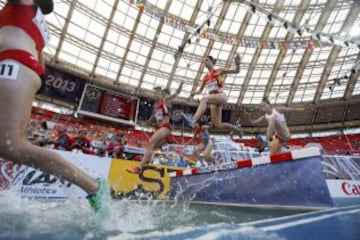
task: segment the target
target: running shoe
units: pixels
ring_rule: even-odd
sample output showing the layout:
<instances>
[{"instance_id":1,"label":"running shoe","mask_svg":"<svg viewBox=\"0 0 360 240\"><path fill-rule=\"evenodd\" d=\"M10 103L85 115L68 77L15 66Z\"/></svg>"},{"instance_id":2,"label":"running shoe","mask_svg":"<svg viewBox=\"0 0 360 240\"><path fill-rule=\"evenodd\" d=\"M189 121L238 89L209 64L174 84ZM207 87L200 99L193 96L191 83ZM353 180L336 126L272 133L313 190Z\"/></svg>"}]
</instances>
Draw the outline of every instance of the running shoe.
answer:
<instances>
[{"instance_id":1,"label":"running shoe","mask_svg":"<svg viewBox=\"0 0 360 240\"><path fill-rule=\"evenodd\" d=\"M138 165L137 167L130 169L126 169L127 172L135 174L139 174L143 171L142 170Z\"/></svg>"},{"instance_id":2,"label":"running shoe","mask_svg":"<svg viewBox=\"0 0 360 240\"><path fill-rule=\"evenodd\" d=\"M193 129L195 128L195 124L192 116L187 115L182 112L181 114L187 123L188 126Z\"/></svg>"},{"instance_id":3,"label":"running shoe","mask_svg":"<svg viewBox=\"0 0 360 240\"><path fill-rule=\"evenodd\" d=\"M269 143L264 136L259 135L258 137L257 135L257 138L262 145L263 145L265 149L268 149L269 147Z\"/></svg>"},{"instance_id":4,"label":"running shoe","mask_svg":"<svg viewBox=\"0 0 360 240\"><path fill-rule=\"evenodd\" d=\"M110 198L109 197L109 190L108 192L109 187L107 181L103 179L99 179L98 182L98 187L96 191L95 192L88 195L87 198L92 209L95 211L96 215L102 218L106 217L109 213L108 202Z\"/></svg>"}]
</instances>

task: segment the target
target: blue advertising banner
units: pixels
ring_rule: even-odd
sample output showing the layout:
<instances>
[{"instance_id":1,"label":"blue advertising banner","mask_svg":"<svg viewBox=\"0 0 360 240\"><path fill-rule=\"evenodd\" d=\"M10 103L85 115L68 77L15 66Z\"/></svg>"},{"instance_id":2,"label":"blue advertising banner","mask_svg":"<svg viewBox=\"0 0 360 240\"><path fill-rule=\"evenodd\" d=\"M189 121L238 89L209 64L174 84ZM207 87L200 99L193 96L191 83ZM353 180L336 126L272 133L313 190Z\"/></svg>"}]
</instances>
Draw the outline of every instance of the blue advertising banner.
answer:
<instances>
[{"instance_id":1,"label":"blue advertising banner","mask_svg":"<svg viewBox=\"0 0 360 240\"><path fill-rule=\"evenodd\" d=\"M53 98L68 102L79 102L83 90L85 85L85 80L65 72L63 72L54 68L47 66L46 71L45 77L43 81L43 86L39 93L39 94L44 96Z\"/></svg>"},{"instance_id":2,"label":"blue advertising banner","mask_svg":"<svg viewBox=\"0 0 360 240\"><path fill-rule=\"evenodd\" d=\"M171 190L170 195L172 199L181 197L189 198L193 201L208 202L222 204L249 204L299 206L320 207L329 207L334 205L327 186L320 161L321 157L312 157L307 159L273 164L269 164L246 168L232 169L221 171L191 175L179 177L175 177L171 179Z\"/></svg>"}]
</instances>

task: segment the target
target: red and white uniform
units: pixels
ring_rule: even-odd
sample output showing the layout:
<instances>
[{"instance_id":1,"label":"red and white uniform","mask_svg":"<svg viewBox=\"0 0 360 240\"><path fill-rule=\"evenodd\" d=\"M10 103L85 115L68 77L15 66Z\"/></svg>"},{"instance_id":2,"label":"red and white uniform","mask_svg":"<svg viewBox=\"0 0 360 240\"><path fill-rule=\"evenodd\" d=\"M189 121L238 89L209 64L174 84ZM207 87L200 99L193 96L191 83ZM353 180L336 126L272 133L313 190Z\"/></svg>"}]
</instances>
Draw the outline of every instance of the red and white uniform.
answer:
<instances>
[{"instance_id":1,"label":"red and white uniform","mask_svg":"<svg viewBox=\"0 0 360 240\"><path fill-rule=\"evenodd\" d=\"M272 109L272 113L270 114L265 114L265 118L268 122L273 121L274 121L279 124L287 123L285 117L283 113L279 113L276 109ZM275 132L275 139L278 139L284 142L285 142L285 140L281 138L278 132Z\"/></svg>"},{"instance_id":2,"label":"red and white uniform","mask_svg":"<svg viewBox=\"0 0 360 240\"><path fill-rule=\"evenodd\" d=\"M272 113L270 114L265 114L265 117L268 122L271 121L275 121L281 123L286 122L286 120L284 114L280 113L275 109L272 109Z\"/></svg>"},{"instance_id":3,"label":"red and white uniform","mask_svg":"<svg viewBox=\"0 0 360 240\"><path fill-rule=\"evenodd\" d=\"M4 7L0 12L0 28L7 26L12 26L20 28L28 34L34 41L37 50L40 55L45 45L49 42L50 36L44 17L39 7L35 5L25 5L13 4L7 3ZM12 59L17 61L32 69L34 71L40 75L45 72L44 66L40 64L34 56L30 53L26 51L18 49L12 49L0 52L0 61L7 59Z\"/></svg>"},{"instance_id":4,"label":"red and white uniform","mask_svg":"<svg viewBox=\"0 0 360 240\"><path fill-rule=\"evenodd\" d=\"M222 92L223 84L224 80L222 75L220 75L218 70L212 70L212 71L205 75L203 80L207 88L209 94L214 94Z\"/></svg>"},{"instance_id":5,"label":"red and white uniform","mask_svg":"<svg viewBox=\"0 0 360 240\"><path fill-rule=\"evenodd\" d=\"M165 127L169 129L171 129L171 127L170 123L161 123L164 121L165 117L169 117L170 113L170 111L163 98L155 102L154 107L154 116L157 121L158 124L158 128Z\"/></svg>"}]
</instances>

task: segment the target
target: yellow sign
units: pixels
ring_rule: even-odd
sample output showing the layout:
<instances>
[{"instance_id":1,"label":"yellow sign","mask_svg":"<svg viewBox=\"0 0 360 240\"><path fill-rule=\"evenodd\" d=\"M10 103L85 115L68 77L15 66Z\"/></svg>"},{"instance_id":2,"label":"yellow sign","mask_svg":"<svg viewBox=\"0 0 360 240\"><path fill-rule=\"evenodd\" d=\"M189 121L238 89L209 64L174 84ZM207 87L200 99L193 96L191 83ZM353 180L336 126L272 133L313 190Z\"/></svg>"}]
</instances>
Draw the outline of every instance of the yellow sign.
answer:
<instances>
[{"instance_id":1,"label":"yellow sign","mask_svg":"<svg viewBox=\"0 0 360 240\"><path fill-rule=\"evenodd\" d=\"M142 197L145 199L151 198L162 199L169 199L168 195L170 188L170 180L169 173L170 171L183 170L184 168L175 167L163 165L156 165L150 164L143 167L143 172L140 174L136 174L128 173L125 169L130 169L136 167L140 162L122 160L116 159L112 159L109 176L109 182L111 187L113 191L113 196L116 198L120 198L141 199Z\"/></svg>"}]
</instances>

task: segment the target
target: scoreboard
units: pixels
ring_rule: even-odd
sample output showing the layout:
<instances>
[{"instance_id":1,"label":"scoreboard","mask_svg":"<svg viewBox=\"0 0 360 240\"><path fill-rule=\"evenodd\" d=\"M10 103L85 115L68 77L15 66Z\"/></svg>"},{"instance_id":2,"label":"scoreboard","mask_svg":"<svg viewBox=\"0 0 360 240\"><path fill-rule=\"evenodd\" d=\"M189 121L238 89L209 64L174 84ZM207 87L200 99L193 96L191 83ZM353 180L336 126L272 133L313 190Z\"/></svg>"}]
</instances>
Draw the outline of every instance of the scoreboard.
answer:
<instances>
[{"instance_id":1,"label":"scoreboard","mask_svg":"<svg viewBox=\"0 0 360 240\"><path fill-rule=\"evenodd\" d=\"M84 89L77 111L80 114L111 121L135 126L138 112L139 99L137 97L129 96L109 90L101 88L91 84L87 84Z\"/></svg>"}]
</instances>

